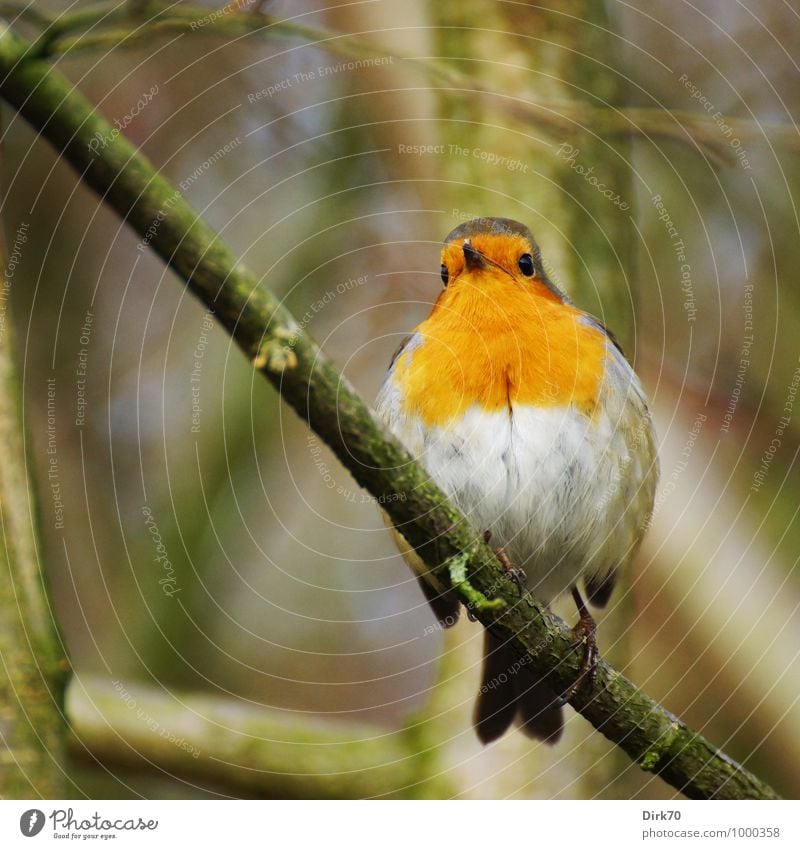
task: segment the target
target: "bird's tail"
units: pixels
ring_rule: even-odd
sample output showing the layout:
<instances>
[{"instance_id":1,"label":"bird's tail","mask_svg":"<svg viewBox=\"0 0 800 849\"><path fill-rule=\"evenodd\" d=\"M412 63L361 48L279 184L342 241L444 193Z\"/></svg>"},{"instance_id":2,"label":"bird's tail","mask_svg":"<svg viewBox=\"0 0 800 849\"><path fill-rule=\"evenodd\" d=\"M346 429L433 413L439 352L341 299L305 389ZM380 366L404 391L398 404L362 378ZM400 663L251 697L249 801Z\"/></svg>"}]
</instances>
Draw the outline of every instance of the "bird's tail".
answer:
<instances>
[{"instance_id":1,"label":"bird's tail","mask_svg":"<svg viewBox=\"0 0 800 849\"><path fill-rule=\"evenodd\" d=\"M531 671L529 667L487 630L485 638L482 684L476 705L474 723L478 737L485 744L499 738L511 725L515 719L519 719L522 731L528 736L552 744L560 738L563 728L563 711L553 691Z\"/></svg>"}]
</instances>

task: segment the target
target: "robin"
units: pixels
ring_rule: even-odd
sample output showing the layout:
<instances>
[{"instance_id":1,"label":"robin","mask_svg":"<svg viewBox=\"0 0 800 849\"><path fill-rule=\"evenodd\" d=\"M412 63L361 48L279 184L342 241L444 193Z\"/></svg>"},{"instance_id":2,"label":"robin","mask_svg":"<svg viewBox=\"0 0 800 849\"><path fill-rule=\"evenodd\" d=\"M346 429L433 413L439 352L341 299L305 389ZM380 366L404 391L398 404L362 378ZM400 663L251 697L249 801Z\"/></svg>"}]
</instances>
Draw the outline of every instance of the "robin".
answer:
<instances>
[{"instance_id":1,"label":"robin","mask_svg":"<svg viewBox=\"0 0 800 849\"><path fill-rule=\"evenodd\" d=\"M500 559L527 590L545 604L570 590L581 615L574 635L585 651L581 672L572 689L559 697L487 629L481 686L475 710L475 730L483 743L497 739L517 720L527 736L554 743L563 730L563 705L592 671L596 658L594 622L577 587L581 578L590 604L601 608L608 603L618 574L632 560L650 520L658 472L654 435L643 388L614 337L601 322L576 306L547 278L539 249L528 227L506 218L481 218L461 223L445 239L440 260L443 288L429 317L406 339L394 356L377 400L378 413L453 502L497 549ZM458 619L459 603L450 588L419 581L441 625L450 626ZM395 531L402 552L419 577L428 572L424 563Z\"/></svg>"}]
</instances>

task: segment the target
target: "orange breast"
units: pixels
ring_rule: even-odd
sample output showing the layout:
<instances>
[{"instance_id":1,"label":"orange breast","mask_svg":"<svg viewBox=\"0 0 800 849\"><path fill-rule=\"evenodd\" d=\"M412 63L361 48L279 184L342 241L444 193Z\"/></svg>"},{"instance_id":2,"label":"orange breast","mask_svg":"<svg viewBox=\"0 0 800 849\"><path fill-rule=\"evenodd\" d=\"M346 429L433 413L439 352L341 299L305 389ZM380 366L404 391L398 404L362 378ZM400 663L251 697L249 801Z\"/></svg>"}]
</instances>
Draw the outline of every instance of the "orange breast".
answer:
<instances>
[{"instance_id":1,"label":"orange breast","mask_svg":"<svg viewBox=\"0 0 800 849\"><path fill-rule=\"evenodd\" d=\"M518 404L548 407L573 405L590 416L594 409L605 366L606 338L601 331L582 320L582 313L572 306L555 301L549 294L536 292L542 284L531 281L523 285L502 273L485 272L458 280L458 284L443 292L430 317L417 328L422 343L402 353L395 366L395 380L399 382L406 412L419 417L426 426L444 425L460 418L474 403L492 413Z\"/></svg>"}]
</instances>

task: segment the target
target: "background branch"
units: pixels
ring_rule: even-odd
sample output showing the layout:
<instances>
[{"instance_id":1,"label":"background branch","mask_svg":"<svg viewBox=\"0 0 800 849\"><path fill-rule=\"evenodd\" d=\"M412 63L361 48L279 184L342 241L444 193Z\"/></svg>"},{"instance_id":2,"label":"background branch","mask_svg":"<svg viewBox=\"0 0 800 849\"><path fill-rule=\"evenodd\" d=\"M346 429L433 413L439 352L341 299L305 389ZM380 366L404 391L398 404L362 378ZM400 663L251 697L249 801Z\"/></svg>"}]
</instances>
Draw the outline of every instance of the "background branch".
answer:
<instances>
[{"instance_id":1,"label":"background branch","mask_svg":"<svg viewBox=\"0 0 800 849\"><path fill-rule=\"evenodd\" d=\"M55 620L43 580L35 521L36 511L26 464L27 456L18 401L18 389L14 367L11 320L4 310L0 318L0 474L0 798L63 798L67 795L63 761L66 726L62 710L63 691L68 665L55 629ZM0 263L6 269L6 258L0 243Z\"/></svg>"},{"instance_id":2,"label":"background branch","mask_svg":"<svg viewBox=\"0 0 800 849\"><path fill-rule=\"evenodd\" d=\"M439 579L447 581L446 559L464 552L469 556L471 581L489 597L505 599L506 607L497 613L477 613L482 623L523 657L560 692L566 689L578 673L579 659L571 649L572 635L562 622L530 598L522 599L489 548L395 439L388 435L359 396L291 316L241 263L163 177L120 135L114 137L110 126L64 76L29 54L29 46L6 27L0 33L0 92L76 169L90 186L127 221L166 262L186 281L288 403L325 439L356 480L376 496ZM776 798L776 792L640 691L620 673L600 661L593 690L581 689L571 704L600 731L630 755L644 769L655 772L691 798ZM111 140L102 151L93 152L88 142L98 133Z\"/></svg>"},{"instance_id":3,"label":"background branch","mask_svg":"<svg viewBox=\"0 0 800 849\"><path fill-rule=\"evenodd\" d=\"M121 2L98 4L83 10L37 21L46 28L31 49L43 58L62 56L88 50L106 50L150 44L153 38L187 34L212 34L231 39L253 34L294 39L349 58L386 58L387 50L360 36L305 25L294 20L282 20L253 10L235 11L151 1L136 5ZM717 121L704 112L636 107L595 106L586 101L548 101L509 95L486 86L476 74L464 73L452 64L430 57L405 56L393 50L393 57L421 71L447 93L466 98L485 97L495 106L530 124L567 135L587 130L601 139L622 136L668 140L688 145L719 165L737 163L736 153ZM767 139L772 143L800 153L800 131L793 125L720 116L720 120L744 145ZM18 3L0 4L0 13L27 15L29 11Z\"/></svg>"},{"instance_id":4,"label":"background branch","mask_svg":"<svg viewBox=\"0 0 800 849\"><path fill-rule=\"evenodd\" d=\"M229 698L193 693L177 694L152 686L80 676L70 682L66 702L73 732L69 741L71 755L83 761L120 765L150 772L155 770L246 796L304 798L448 798L454 791L444 779L432 775L437 761L423 724L412 723L400 731L388 732L376 727L304 717L300 725L294 712L281 713Z\"/></svg>"}]
</instances>

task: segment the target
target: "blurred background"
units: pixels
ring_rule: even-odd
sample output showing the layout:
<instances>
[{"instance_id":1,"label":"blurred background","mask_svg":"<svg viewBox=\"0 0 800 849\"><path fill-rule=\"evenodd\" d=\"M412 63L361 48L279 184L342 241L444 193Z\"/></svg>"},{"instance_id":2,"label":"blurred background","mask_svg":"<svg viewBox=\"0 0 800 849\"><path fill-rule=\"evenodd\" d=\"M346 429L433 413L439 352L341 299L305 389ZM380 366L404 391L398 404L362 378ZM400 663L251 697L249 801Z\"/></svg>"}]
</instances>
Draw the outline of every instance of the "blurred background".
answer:
<instances>
[{"instance_id":1,"label":"blurred background","mask_svg":"<svg viewBox=\"0 0 800 849\"><path fill-rule=\"evenodd\" d=\"M788 797L800 794L798 505L800 430L800 297L794 280L800 256L797 202L800 23L790 5L698 0L694 3L405 1L313 4L266 2L258 19L251 4L175 4L173 8L218 14L191 31L143 36L115 50L101 40L53 61L164 174L286 305L366 398L373 399L396 345L429 311L440 290L438 246L451 229L470 216L508 216L532 227L551 277L619 336L652 401L663 467L654 523L637 563L599 619L601 652L639 686ZM482 749L469 725L479 674L482 628L465 620L445 636L438 631L411 574L398 555L375 504L250 365L176 278L20 119L3 107L3 223L11 273L3 319L15 324L20 375L39 491L43 546L57 614L79 681L102 683L121 712L138 685L177 705L189 697L219 697L246 711L281 717L288 734L320 721L336 735L359 734L386 746L424 724L436 795L495 798L672 798L677 791L637 767L571 711L564 741L550 749L514 733ZM244 791L128 754L117 761L75 757L70 767L76 796L237 796ZM41 12L75 11L92 4L40 2ZM285 795L319 792L301 780L286 786ZM167 723L148 708L143 734ZM74 711L92 711L89 683ZM189 716L172 736L191 740ZM37 26L21 20L12 24L29 37Z\"/></svg>"}]
</instances>

